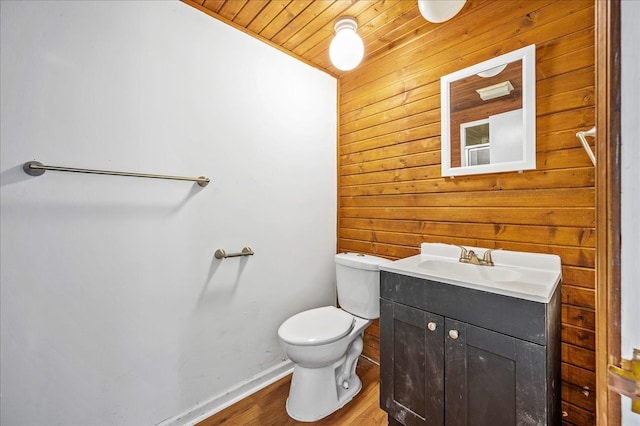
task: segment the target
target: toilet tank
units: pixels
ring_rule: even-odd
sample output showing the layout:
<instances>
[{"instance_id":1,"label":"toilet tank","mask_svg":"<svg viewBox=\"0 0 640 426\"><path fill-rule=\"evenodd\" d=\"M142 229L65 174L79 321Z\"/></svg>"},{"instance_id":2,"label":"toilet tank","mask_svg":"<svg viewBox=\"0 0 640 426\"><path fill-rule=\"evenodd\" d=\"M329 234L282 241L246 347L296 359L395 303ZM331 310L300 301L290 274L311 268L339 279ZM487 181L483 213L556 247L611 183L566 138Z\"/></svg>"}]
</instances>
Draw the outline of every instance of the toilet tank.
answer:
<instances>
[{"instance_id":1,"label":"toilet tank","mask_svg":"<svg viewBox=\"0 0 640 426\"><path fill-rule=\"evenodd\" d=\"M353 253L340 253L335 256L338 302L342 309L356 316L367 319L374 319L379 317L380 271L379 266L390 261L386 259L369 255Z\"/></svg>"}]
</instances>

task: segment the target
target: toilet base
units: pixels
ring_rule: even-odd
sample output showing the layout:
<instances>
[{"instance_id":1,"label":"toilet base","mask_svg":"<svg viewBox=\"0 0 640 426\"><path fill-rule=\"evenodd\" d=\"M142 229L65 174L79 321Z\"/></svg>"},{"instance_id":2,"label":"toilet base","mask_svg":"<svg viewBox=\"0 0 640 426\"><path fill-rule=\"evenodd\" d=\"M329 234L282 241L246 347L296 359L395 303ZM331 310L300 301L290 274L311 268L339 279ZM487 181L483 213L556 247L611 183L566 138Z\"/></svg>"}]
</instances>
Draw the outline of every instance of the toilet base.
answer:
<instances>
[{"instance_id":1,"label":"toilet base","mask_svg":"<svg viewBox=\"0 0 640 426\"><path fill-rule=\"evenodd\" d=\"M336 386L334 366L317 369L306 369L295 365L292 380L290 393L286 403L287 414L295 420L302 422L313 422L321 419L340 409L356 396L362 388L362 383L358 376L354 374L348 379L348 389ZM308 383L314 383L312 388Z\"/></svg>"},{"instance_id":2,"label":"toilet base","mask_svg":"<svg viewBox=\"0 0 640 426\"><path fill-rule=\"evenodd\" d=\"M286 404L286 409L289 416L298 421L305 422L313 422L321 419L336 411L352 400L362 387L361 381L355 372L358 359L363 347L362 335L358 335L350 345L345 355L331 365L319 368L308 368L295 364L289 395Z\"/></svg>"}]
</instances>

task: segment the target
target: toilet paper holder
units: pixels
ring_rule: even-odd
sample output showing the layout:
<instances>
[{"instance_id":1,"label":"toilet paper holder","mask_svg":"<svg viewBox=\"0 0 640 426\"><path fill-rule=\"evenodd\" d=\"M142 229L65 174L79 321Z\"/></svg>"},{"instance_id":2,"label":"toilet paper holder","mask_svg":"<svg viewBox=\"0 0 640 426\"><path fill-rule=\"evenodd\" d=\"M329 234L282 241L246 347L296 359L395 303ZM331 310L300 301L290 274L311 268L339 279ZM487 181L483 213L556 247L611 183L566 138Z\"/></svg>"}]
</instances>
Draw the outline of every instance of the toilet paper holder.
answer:
<instances>
[{"instance_id":1,"label":"toilet paper holder","mask_svg":"<svg viewBox=\"0 0 640 426\"><path fill-rule=\"evenodd\" d=\"M214 254L215 258L218 259L223 259L233 257L237 257L254 255L254 251L249 247L246 246L242 248L241 252L235 253L228 253L223 249L217 249Z\"/></svg>"}]
</instances>

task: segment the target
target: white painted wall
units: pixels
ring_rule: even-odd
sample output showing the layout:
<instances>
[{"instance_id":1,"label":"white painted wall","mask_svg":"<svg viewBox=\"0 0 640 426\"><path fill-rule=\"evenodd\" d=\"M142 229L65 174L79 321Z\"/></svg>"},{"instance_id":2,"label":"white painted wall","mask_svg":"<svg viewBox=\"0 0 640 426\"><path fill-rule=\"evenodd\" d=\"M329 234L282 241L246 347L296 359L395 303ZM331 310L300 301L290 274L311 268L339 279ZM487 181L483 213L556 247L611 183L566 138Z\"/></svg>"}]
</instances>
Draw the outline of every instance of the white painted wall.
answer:
<instances>
[{"instance_id":1,"label":"white painted wall","mask_svg":"<svg viewBox=\"0 0 640 426\"><path fill-rule=\"evenodd\" d=\"M177 1L1 1L1 26L1 392L1 425L145 425L186 422L234 395L289 369L276 336L280 323L295 312L334 302L334 272L336 197L336 80ZM184 182L47 172L41 177L28 177L20 167L31 159L52 165L208 177L213 181L207 188ZM257 253L249 258L218 261L212 255L217 248L237 252L247 244Z\"/></svg>"},{"instance_id":2,"label":"white painted wall","mask_svg":"<svg viewBox=\"0 0 640 426\"><path fill-rule=\"evenodd\" d=\"M638 46L640 35L638 24L640 20L640 2L633 0L621 1L622 47L621 61L622 93L621 99L622 111L621 125L622 129L621 167L622 171L621 192L621 218L622 222L621 255L621 332L622 336L621 353L624 358L631 358L634 348L640 348L640 334L639 330L640 316L640 271L638 265L638 256L640 252L640 223L638 216L640 209L640 124L638 120L638 111L640 111L640 50ZM640 426L640 414L631 413L631 403L629 398L623 397L622 419L625 426Z\"/></svg>"}]
</instances>

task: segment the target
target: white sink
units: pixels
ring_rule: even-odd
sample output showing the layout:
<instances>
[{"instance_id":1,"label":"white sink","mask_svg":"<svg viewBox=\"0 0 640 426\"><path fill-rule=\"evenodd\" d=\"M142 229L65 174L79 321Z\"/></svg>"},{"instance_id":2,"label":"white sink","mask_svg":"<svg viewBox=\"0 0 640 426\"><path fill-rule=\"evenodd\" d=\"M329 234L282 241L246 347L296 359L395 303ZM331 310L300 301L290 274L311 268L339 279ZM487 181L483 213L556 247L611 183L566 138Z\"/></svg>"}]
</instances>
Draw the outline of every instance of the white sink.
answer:
<instances>
[{"instance_id":1,"label":"white sink","mask_svg":"<svg viewBox=\"0 0 640 426\"><path fill-rule=\"evenodd\" d=\"M494 266L483 266L459 262L460 248L454 245L423 243L421 247L421 254L385 264L380 266L380 270L436 281L544 303L548 303L561 278L561 262L559 256L554 255L500 250L492 252ZM483 248L466 247L475 252L480 259L487 249Z\"/></svg>"},{"instance_id":2,"label":"white sink","mask_svg":"<svg viewBox=\"0 0 640 426\"><path fill-rule=\"evenodd\" d=\"M498 266L488 267L480 267L472 264L439 260L432 259L421 261L418 265L418 269L423 269L427 272L436 273L440 276L444 276L461 281L488 281L503 282L514 281L522 278L522 273L523 272Z\"/></svg>"}]
</instances>

